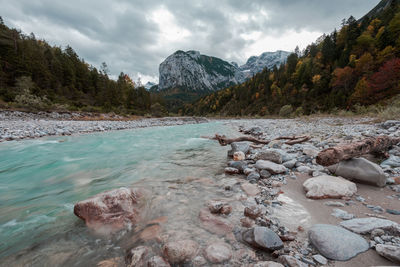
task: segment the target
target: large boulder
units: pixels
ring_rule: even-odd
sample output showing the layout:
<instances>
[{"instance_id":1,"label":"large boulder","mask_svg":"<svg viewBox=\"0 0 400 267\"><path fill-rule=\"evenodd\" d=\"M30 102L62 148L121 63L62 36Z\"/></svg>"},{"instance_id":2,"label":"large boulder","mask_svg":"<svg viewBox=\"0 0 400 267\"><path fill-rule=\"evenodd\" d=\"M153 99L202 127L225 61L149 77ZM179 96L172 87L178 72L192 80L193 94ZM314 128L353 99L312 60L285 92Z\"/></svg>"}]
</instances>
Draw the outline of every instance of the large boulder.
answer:
<instances>
[{"instance_id":1,"label":"large boulder","mask_svg":"<svg viewBox=\"0 0 400 267\"><path fill-rule=\"evenodd\" d=\"M368 250L369 246L368 242L360 236L347 230L337 226L324 224L316 224L311 227L308 232L309 238L312 245L325 257L334 260L346 261L354 257L359 254Z\"/></svg>"},{"instance_id":2,"label":"large boulder","mask_svg":"<svg viewBox=\"0 0 400 267\"><path fill-rule=\"evenodd\" d=\"M254 227L254 228L244 231L242 235L243 240L250 245L256 248L271 252L272 251L280 249L283 247L283 242L275 232L265 227Z\"/></svg>"},{"instance_id":3,"label":"large boulder","mask_svg":"<svg viewBox=\"0 0 400 267\"><path fill-rule=\"evenodd\" d=\"M384 172L380 166L364 158L353 158L353 159L342 161L340 163L327 167L334 174L343 177L347 179L369 184L375 185L381 187L385 186L386 182L386 177Z\"/></svg>"},{"instance_id":4,"label":"large boulder","mask_svg":"<svg viewBox=\"0 0 400 267\"><path fill-rule=\"evenodd\" d=\"M390 228L398 226L398 223L385 219L384 219L372 217L370 218L357 218L341 222L340 225L341 226L356 233L363 234L369 233L376 229L390 229Z\"/></svg>"},{"instance_id":5,"label":"large boulder","mask_svg":"<svg viewBox=\"0 0 400 267\"><path fill-rule=\"evenodd\" d=\"M400 247L396 246L390 245L377 244L376 247L375 247L378 254L396 263L399 263L400 265Z\"/></svg>"},{"instance_id":6,"label":"large boulder","mask_svg":"<svg viewBox=\"0 0 400 267\"><path fill-rule=\"evenodd\" d=\"M357 189L356 184L345 179L340 177L336 177L327 175L322 175L317 177L311 178L307 180L302 184L306 192L306 196L309 198L319 199L328 198L336 198L349 197L356 193Z\"/></svg>"},{"instance_id":7,"label":"large boulder","mask_svg":"<svg viewBox=\"0 0 400 267\"><path fill-rule=\"evenodd\" d=\"M289 170L284 166L279 164L277 164L271 161L265 160L258 160L256 163L255 167L260 170L266 170L273 174L280 174L285 173Z\"/></svg>"},{"instance_id":8,"label":"large boulder","mask_svg":"<svg viewBox=\"0 0 400 267\"><path fill-rule=\"evenodd\" d=\"M103 231L112 231L119 230L137 223L139 221L144 197L144 192L140 190L126 188L122 187L122 188L112 190L100 193L86 200L76 203L74 207L74 214L83 220L84 220L87 226L96 230Z\"/></svg>"}]
</instances>

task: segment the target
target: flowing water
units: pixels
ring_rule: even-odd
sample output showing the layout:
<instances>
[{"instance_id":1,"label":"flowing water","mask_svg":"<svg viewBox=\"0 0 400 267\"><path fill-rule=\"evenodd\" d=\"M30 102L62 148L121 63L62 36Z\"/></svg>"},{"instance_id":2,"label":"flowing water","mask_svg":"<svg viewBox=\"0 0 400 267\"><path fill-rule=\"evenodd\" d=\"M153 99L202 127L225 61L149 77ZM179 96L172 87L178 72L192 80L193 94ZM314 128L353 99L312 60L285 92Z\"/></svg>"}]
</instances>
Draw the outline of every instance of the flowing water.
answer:
<instances>
[{"instance_id":1,"label":"flowing water","mask_svg":"<svg viewBox=\"0 0 400 267\"><path fill-rule=\"evenodd\" d=\"M122 187L144 187L151 192L152 197L147 214L149 220L162 216L167 216L169 221L167 227L170 233L188 233L192 235L208 235L200 228L194 231L192 226L196 225L199 209L210 196L216 196L220 193L218 188L212 185L223 173L227 149L210 140L199 138L203 135L211 135L217 132L224 133L231 131L230 127L220 122L204 124L148 128L62 137L50 137L32 140L6 142L0 144L0 265L20 265L53 266L61 265L92 266L101 260L116 257L123 257L132 244L132 234L127 233L116 236L100 236L92 232L73 213L74 203L106 190Z\"/></svg>"}]
</instances>

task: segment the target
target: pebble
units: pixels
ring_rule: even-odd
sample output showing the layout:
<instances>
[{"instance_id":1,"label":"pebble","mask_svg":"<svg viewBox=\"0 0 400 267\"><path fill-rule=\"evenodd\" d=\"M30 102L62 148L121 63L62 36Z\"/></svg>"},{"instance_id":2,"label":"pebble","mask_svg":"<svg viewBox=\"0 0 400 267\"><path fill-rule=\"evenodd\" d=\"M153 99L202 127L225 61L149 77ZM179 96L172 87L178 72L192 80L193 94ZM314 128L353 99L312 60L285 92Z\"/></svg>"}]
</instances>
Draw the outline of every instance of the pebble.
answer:
<instances>
[{"instance_id":1,"label":"pebble","mask_svg":"<svg viewBox=\"0 0 400 267\"><path fill-rule=\"evenodd\" d=\"M322 265L326 265L328 262L326 258L319 254L315 255L313 255L313 259L318 263Z\"/></svg>"}]
</instances>

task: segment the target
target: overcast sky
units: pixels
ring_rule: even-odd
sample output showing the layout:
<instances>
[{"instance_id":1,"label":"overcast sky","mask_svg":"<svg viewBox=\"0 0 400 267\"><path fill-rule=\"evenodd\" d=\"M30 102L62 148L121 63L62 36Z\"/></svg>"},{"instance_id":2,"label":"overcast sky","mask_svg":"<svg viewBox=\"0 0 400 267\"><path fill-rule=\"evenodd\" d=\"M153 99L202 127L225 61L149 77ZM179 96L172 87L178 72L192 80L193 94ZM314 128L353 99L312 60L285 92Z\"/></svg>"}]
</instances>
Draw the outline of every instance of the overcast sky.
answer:
<instances>
[{"instance_id":1,"label":"overcast sky","mask_svg":"<svg viewBox=\"0 0 400 267\"><path fill-rule=\"evenodd\" d=\"M226 60L244 64L248 57L267 51L285 50L293 51L297 44L302 49L324 33L330 33L334 28L338 28L342 19L352 15L359 19L377 4L380 0L198 0L167 0L163 1L149 0L65 0L61 1L51 0L0 0L0 14L8 26L17 28L28 34L33 32L37 38L44 39L52 44L64 47L68 44L74 48L78 55L94 66L99 67L102 62L106 62L113 77L123 71L135 79L140 76L143 82L158 80L158 66L168 56L177 50L197 50L204 54L219 57Z\"/></svg>"}]
</instances>

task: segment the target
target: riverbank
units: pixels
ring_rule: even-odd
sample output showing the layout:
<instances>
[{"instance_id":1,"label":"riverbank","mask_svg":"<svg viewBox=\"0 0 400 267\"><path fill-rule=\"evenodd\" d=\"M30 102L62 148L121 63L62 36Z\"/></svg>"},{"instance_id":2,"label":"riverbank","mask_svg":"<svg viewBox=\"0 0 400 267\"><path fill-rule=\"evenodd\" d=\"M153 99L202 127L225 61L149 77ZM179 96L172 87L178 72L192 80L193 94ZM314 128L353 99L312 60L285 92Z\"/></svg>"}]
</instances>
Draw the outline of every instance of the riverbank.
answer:
<instances>
[{"instance_id":1,"label":"riverbank","mask_svg":"<svg viewBox=\"0 0 400 267\"><path fill-rule=\"evenodd\" d=\"M197 117L177 117L155 118L125 117L113 114L74 113L42 112L34 113L15 111L0 111L0 142L5 141L18 140L30 138L35 138L47 136L54 136L67 135L96 132L131 129L158 126L168 126L190 124L194 124L208 122L208 119Z\"/></svg>"}]
</instances>

